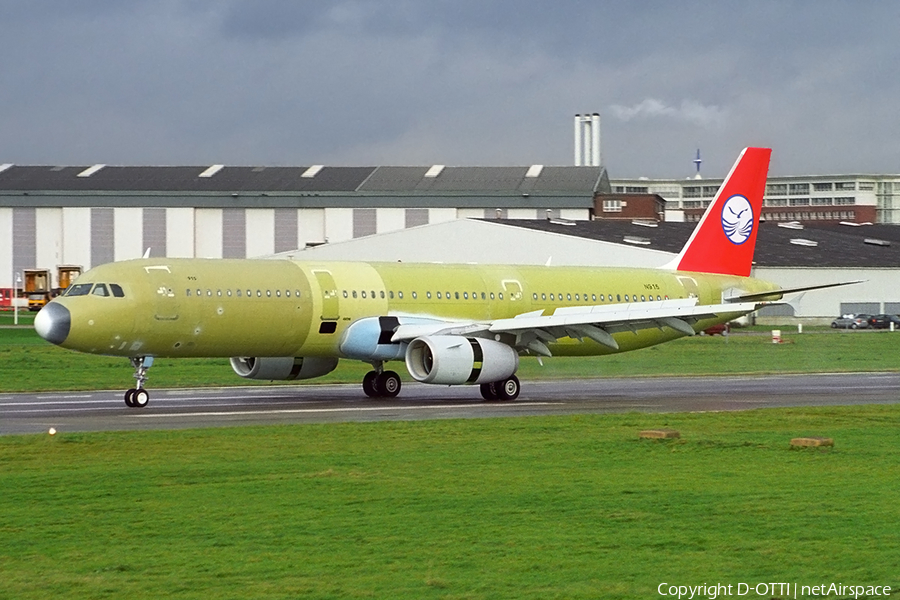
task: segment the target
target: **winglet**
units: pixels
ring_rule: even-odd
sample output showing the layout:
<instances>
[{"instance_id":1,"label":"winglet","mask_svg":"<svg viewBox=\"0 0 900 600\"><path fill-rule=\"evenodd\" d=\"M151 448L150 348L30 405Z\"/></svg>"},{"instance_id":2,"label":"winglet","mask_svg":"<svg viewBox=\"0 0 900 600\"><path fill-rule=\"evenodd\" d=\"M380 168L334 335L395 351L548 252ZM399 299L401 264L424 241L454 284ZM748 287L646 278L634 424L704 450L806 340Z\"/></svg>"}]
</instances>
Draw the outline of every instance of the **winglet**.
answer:
<instances>
[{"instance_id":1,"label":"winglet","mask_svg":"<svg viewBox=\"0 0 900 600\"><path fill-rule=\"evenodd\" d=\"M758 229L771 151L767 148L744 148L712 202L679 255L670 263L664 267L675 270L745 276L749 276Z\"/></svg>"}]
</instances>

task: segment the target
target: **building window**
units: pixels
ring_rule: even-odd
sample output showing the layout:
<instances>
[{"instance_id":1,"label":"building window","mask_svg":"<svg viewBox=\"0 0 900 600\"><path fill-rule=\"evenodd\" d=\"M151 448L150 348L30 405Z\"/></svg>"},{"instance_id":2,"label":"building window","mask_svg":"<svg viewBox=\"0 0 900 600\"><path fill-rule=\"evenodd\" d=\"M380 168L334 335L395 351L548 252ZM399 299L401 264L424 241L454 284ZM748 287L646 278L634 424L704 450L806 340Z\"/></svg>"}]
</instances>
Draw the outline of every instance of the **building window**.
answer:
<instances>
[{"instance_id":1,"label":"building window","mask_svg":"<svg viewBox=\"0 0 900 600\"><path fill-rule=\"evenodd\" d=\"M602 208L603 212L622 212L622 204L621 200L603 200Z\"/></svg>"},{"instance_id":2,"label":"building window","mask_svg":"<svg viewBox=\"0 0 900 600\"><path fill-rule=\"evenodd\" d=\"M787 195L787 184L768 184L766 188L766 195Z\"/></svg>"},{"instance_id":3,"label":"building window","mask_svg":"<svg viewBox=\"0 0 900 600\"><path fill-rule=\"evenodd\" d=\"M818 192L821 191L833 191L833 184L829 182L824 183L813 183L813 190Z\"/></svg>"},{"instance_id":4,"label":"building window","mask_svg":"<svg viewBox=\"0 0 900 600\"><path fill-rule=\"evenodd\" d=\"M809 189L810 187L808 183L803 183L799 184L789 184L789 190L790 194L799 194L797 195L809 194Z\"/></svg>"},{"instance_id":5,"label":"building window","mask_svg":"<svg viewBox=\"0 0 900 600\"><path fill-rule=\"evenodd\" d=\"M702 188L699 186L690 186L683 188L683 198L700 198L702 194Z\"/></svg>"}]
</instances>

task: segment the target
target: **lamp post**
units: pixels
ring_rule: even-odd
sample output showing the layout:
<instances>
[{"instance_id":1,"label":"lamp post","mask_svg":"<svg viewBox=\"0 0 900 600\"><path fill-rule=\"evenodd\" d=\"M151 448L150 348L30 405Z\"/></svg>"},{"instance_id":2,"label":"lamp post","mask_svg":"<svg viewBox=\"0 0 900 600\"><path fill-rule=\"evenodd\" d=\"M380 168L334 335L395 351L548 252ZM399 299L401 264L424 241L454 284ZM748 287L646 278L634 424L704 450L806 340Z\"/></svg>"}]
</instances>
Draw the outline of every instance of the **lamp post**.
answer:
<instances>
[{"instance_id":1,"label":"lamp post","mask_svg":"<svg viewBox=\"0 0 900 600\"><path fill-rule=\"evenodd\" d=\"M13 301L14 315L14 325L18 325L18 304L19 288L21 284L21 277L19 272L16 272L15 277L15 285Z\"/></svg>"}]
</instances>

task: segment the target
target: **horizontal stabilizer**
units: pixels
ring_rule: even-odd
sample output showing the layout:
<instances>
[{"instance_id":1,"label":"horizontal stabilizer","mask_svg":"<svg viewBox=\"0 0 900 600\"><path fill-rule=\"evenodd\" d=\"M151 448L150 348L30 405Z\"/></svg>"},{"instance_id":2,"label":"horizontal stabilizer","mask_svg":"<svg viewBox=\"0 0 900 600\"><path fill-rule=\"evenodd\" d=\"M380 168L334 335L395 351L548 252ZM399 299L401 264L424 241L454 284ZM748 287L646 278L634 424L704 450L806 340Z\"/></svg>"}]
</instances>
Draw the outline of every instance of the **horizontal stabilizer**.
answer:
<instances>
[{"instance_id":1,"label":"horizontal stabilizer","mask_svg":"<svg viewBox=\"0 0 900 600\"><path fill-rule=\"evenodd\" d=\"M785 288L769 291L738 295L724 298L725 303L761 301L772 298L776 296L782 296L789 294L821 289L864 283L867 280L857 280L853 281L824 284L791 288Z\"/></svg>"}]
</instances>

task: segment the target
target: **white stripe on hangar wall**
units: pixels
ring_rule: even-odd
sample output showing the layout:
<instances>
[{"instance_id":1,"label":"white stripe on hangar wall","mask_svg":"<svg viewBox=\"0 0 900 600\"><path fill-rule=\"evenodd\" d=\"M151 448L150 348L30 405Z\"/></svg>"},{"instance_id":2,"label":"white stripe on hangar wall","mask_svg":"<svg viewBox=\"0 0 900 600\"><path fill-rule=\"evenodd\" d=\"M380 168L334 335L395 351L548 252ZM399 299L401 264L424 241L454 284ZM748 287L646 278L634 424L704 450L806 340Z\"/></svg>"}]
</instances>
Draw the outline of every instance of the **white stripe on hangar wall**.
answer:
<instances>
[{"instance_id":1,"label":"white stripe on hangar wall","mask_svg":"<svg viewBox=\"0 0 900 600\"><path fill-rule=\"evenodd\" d=\"M13 275L13 255L12 257L13 245L10 243L4 243L0 245L0 288L13 287L14 276ZM12 240L13 225L13 208L0 208L0 240Z\"/></svg>"}]
</instances>

